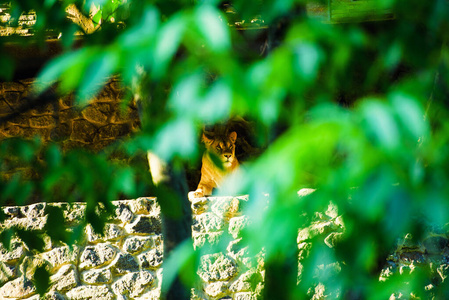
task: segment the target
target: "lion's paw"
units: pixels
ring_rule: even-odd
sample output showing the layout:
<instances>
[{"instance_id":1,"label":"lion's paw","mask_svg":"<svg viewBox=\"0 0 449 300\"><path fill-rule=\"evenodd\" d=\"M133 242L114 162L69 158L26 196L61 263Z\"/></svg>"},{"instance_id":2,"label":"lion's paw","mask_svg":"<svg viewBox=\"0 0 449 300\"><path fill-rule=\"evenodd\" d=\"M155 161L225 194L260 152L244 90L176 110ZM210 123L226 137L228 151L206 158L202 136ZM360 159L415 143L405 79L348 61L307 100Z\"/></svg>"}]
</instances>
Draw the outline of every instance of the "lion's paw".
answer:
<instances>
[{"instance_id":1,"label":"lion's paw","mask_svg":"<svg viewBox=\"0 0 449 300\"><path fill-rule=\"evenodd\" d=\"M192 191L188 193L188 198L191 199L204 197L204 193L203 193L202 189L197 189L196 191Z\"/></svg>"}]
</instances>

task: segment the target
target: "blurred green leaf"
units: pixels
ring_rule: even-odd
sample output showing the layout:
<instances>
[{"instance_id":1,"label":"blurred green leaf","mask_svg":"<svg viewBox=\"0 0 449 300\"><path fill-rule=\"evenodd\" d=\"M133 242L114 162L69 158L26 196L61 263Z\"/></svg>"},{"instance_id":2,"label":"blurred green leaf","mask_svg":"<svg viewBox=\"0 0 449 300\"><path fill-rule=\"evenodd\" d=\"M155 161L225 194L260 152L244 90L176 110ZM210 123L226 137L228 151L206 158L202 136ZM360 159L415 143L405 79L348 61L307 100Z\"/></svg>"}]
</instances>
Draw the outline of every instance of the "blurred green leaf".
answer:
<instances>
[{"instance_id":1,"label":"blurred green leaf","mask_svg":"<svg viewBox=\"0 0 449 300\"><path fill-rule=\"evenodd\" d=\"M421 138L427 137L429 132L428 124L424 120L424 110L414 97L401 92L391 93L391 98L392 104L398 116L400 121L403 125L405 130L411 134L413 138L417 141Z\"/></svg>"},{"instance_id":2,"label":"blurred green leaf","mask_svg":"<svg viewBox=\"0 0 449 300\"><path fill-rule=\"evenodd\" d=\"M0 233L0 241L3 245L9 252L11 249L11 241L14 235L14 231L13 228L5 228L7 229L3 229Z\"/></svg>"},{"instance_id":3,"label":"blurred green leaf","mask_svg":"<svg viewBox=\"0 0 449 300\"><path fill-rule=\"evenodd\" d=\"M376 143L388 150L395 150L400 144L401 136L396 122L395 122L392 110L384 103L378 100L365 100L360 106L361 114L362 112L363 121L366 125L366 130L372 137Z\"/></svg>"},{"instance_id":4,"label":"blurred green leaf","mask_svg":"<svg viewBox=\"0 0 449 300\"><path fill-rule=\"evenodd\" d=\"M170 257L164 259L164 267L163 274L164 278L161 289L162 291L162 295L166 293L173 282L175 278L178 273L182 274L181 279L186 281L190 281L194 275L196 268L198 264L198 255L194 252L191 241L184 241L171 253ZM181 270L186 272L180 272Z\"/></svg>"},{"instance_id":5,"label":"blurred green leaf","mask_svg":"<svg viewBox=\"0 0 449 300\"><path fill-rule=\"evenodd\" d=\"M196 140L196 131L192 123L187 120L189 119L179 118L170 121L160 130L154 140L153 149L160 158L166 161L170 161L173 157L178 156L186 158L191 157L196 153L199 146L191 142Z\"/></svg>"},{"instance_id":6,"label":"blurred green leaf","mask_svg":"<svg viewBox=\"0 0 449 300\"><path fill-rule=\"evenodd\" d=\"M176 14L170 18L167 22L162 25L158 35L156 39L156 44L155 48L153 65L154 67L153 71L153 75L158 78L164 74L168 65L177 51L179 46L181 42L182 37L187 26L186 19L183 14Z\"/></svg>"},{"instance_id":7,"label":"blurred green leaf","mask_svg":"<svg viewBox=\"0 0 449 300\"><path fill-rule=\"evenodd\" d=\"M37 267L33 276L33 282L36 288L37 293L41 296L43 296L48 290L50 286L50 274L48 270L47 272L45 265L43 266Z\"/></svg>"},{"instance_id":8,"label":"blurred green leaf","mask_svg":"<svg viewBox=\"0 0 449 300\"><path fill-rule=\"evenodd\" d=\"M89 100L93 98L97 93L104 85L109 77L116 68L118 61L118 57L115 51L104 51L100 52L96 52L92 58L90 65L86 69L83 75L83 77L79 85L77 96L81 104L85 104Z\"/></svg>"},{"instance_id":9,"label":"blurred green leaf","mask_svg":"<svg viewBox=\"0 0 449 300\"><path fill-rule=\"evenodd\" d=\"M86 48L82 48L82 49L60 55L49 62L38 75L34 87L35 91L39 93L44 91L52 85L59 79L62 79L64 90L66 92L73 90L79 82L80 76L84 69L83 63L87 58L88 52ZM64 75L68 75L68 78L60 78Z\"/></svg>"},{"instance_id":10,"label":"blurred green leaf","mask_svg":"<svg viewBox=\"0 0 449 300\"><path fill-rule=\"evenodd\" d=\"M120 191L126 194L130 195L134 195L136 192L136 188L135 175L132 169L128 168L120 170L115 174L115 178L114 187L115 187Z\"/></svg>"},{"instance_id":11,"label":"blurred green leaf","mask_svg":"<svg viewBox=\"0 0 449 300\"><path fill-rule=\"evenodd\" d=\"M29 249L36 250L40 252L44 251L43 250L45 245L42 235L32 230L27 230L16 228L15 231L20 239L23 240Z\"/></svg>"},{"instance_id":12,"label":"blurred green leaf","mask_svg":"<svg viewBox=\"0 0 449 300\"><path fill-rule=\"evenodd\" d=\"M15 66L14 62L11 58L6 55L2 53L2 55L0 55L0 65L2 66L0 70L0 78L4 80L11 80L13 77Z\"/></svg>"},{"instance_id":13,"label":"blurred green leaf","mask_svg":"<svg viewBox=\"0 0 449 300\"><path fill-rule=\"evenodd\" d=\"M204 36L206 41L211 49L214 51L221 52L225 51L229 49L231 44L228 29L220 12L210 5L205 4L198 7L196 11L195 19L198 27Z\"/></svg>"},{"instance_id":14,"label":"blurred green leaf","mask_svg":"<svg viewBox=\"0 0 449 300\"><path fill-rule=\"evenodd\" d=\"M65 226L64 227L65 221L62 211L60 207L52 206L47 206L46 209L47 217L47 221L44 227L44 229L53 241L60 241L65 242L68 238L68 233Z\"/></svg>"},{"instance_id":15,"label":"blurred green leaf","mask_svg":"<svg viewBox=\"0 0 449 300\"><path fill-rule=\"evenodd\" d=\"M296 70L301 77L305 80L310 81L315 79L318 73L319 68L320 64L323 59L322 57L323 55L321 50L315 44L307 43L302 42L298 44L295 48L295 64Z\"/></svg>"}]
</instances>

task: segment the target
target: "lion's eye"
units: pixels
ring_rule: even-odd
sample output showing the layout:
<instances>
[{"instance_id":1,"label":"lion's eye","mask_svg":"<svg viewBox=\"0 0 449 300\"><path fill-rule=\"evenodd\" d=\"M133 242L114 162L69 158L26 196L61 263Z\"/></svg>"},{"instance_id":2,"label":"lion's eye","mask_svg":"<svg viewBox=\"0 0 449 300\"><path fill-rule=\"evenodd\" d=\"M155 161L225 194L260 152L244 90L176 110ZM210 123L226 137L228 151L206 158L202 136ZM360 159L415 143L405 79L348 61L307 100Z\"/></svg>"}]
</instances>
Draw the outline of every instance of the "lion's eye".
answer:
<instances>
[{"instance_id":1,"label":"lion's eye","mask_svg":"<svg viewBox=\"0 0 449 300\"><path fill-rule=\"evenodd\" d=\"M221 147L219 146L216 147L217 151L221 151Z\"/></svg>"}]
</instances>

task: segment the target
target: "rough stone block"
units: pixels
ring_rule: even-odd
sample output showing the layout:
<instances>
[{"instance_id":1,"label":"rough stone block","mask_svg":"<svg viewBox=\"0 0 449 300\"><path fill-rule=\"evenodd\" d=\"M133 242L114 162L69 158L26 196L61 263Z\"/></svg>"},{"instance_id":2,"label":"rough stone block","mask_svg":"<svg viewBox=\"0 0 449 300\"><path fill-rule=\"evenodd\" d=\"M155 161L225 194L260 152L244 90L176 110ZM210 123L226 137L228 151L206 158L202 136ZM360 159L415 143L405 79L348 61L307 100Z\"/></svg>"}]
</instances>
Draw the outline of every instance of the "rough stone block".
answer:
<instances>
[{"instance_id":1,"label":"rough stone block","mask_svg":"<svg viewBox=\"0 0 449 300\"><path fill-rule=\"evenodd\" d=\"M94 269L83 272L81 277L84 283L91 284L100 284L111 283L112 281L112 275L111 271L107 268L103 268L105 269L97 270Z\"/></svg>"},{"instance_id":2,"label":"rough stone block","mask_svg":"<svg viewBox=\"0 0 449 300\"><path fill-rule=\"evenodd\" d=\"M4 207L3 210L5 214L6 215L10 217L14 217L18 218L22 216L22 214L19 206L7 206L9 207Z\"/></svg>"},{"instance_id":3,"label":"rough stone block","mask_svg":"<svg viewBox=\"0 0 449 300\"><path fill-rule=\"evenodd\" d=\"M17 239L14 240L10 242L10 251L3 246L3 244L0 244L0 262L2 262L12 264L17 261L24 257L26 254L26 249L22 242Z\"/></svg>"},{"instance_id":4,"label":"rough stone block","mask_svg":"<svg viewBox=\"0 0 449 300\"><path fill-rule=\"evenodd\" d=\"M44 226L45 226L47 217L45 216L46 217L26 218L17 218L6 220L4 223L5 228L9 228L14 227L22 229L28 231L38 231L43 230Z\"/></svg>"},{"instance_id":5,"label":"rough stone block","mask_svg":"<svg viewBox=\"0 0 449 300\"><path fill-rule=\"evenodd\" d=\"M258 298L252 296L252 293L248 292L244 293L236 293L234 299L237 300L254 300Z\"/></svg>"},{"instance_id":6,"label":"rough stone block","mask_svg":"<svg viewBox=\"0 0 449 300\"><path fill-rule=\"evenodd\" d=\"M224 231L217 231L219 232L199 233L195 232L192 234L193 240L193 244L195 249L202 247L207 243L208 244L213 245L217 245L223 235Z\"/></svg>"},{"instance_id":7,"label":"rough stone block","mask_svg":"<svg viewBox=\"0 0 449 300\"><path fill-rule=\"evenodd\" d=\"M193 221L192 230L200 233L213 232L221 231L224 225L224 223L223 218L220 218L214 214L210 212L208 212L200 215L194 216Z\"/></svg>"},{"instance_id":8,"label":"rough stone block","mask_svg":"<svg viewBox=\"0 0 449 300\"><path fill-rule=\"evenodd\" d=\"M112 300L116 297L111 290L105 285L98 286L80 286L75 288L71 290L67 293L67 297L71 300L89 300L93 299L100 300Z\"/></svg>"},{"instance_id":9,"label":"rough stone block","mask_svg":"<svg viewBox=\"0 0 449 300\"><path fill-rule=\"evenodd\" d=\"M43 300L66 300L66 298L62 295L56 292L50 292L46 294L45 294L43 298Z\"/></svg>"},{"instance_id":10,"label":"rough stone block","mask_svg":"<svg viewBox=\"0 0 449 300\"><path fill-rule=\"evenodd\" d=\"M65 265L58 270L58 272L50 277L51 287L51 291L65 292L69 290L78 286L78 278L76 270L74 266L75 265Z\"/></svg>"},{"instance_id":11,"label":"rough stone block","mask_svg":"<svg viewBox=\"0 0 449 300\"><path fill-rule=\"evenodd\" d=\"M77 141L87 143L92 143L94 140L96 136L97 131L97 127L91 123L85 120L77 120L73 121L73 128L71 136L72 141Z\"/></svg>"},{"instance_id":12,"label":"rough stone block","mask_svg":"<svg viewBox=\"0 0 449 300\"><path fill-rule=\"evenodd\" d=\"M123 250L127 253L133 254L135 253L139 253L147 249L151 246L153 245L153 238L151 237L130 237L126 239L125 240L123 244Z\"/></svg>"},{"instance_id":13,"label":"rough stone block","mask_svg":"<svg viewBox=\"0 0 449 300\"><path fill-rule=\"evenodd\" d=\"M3 82L2 85L4 91L7 92L24 92L26 88L27 87L23 84L19 82Z\"/></svg>"},{"instance_id":14,"label":"rough stone block","mask_svg":"<svg viewBox=\"0 0 449 300\"><path fill-rule=\"evenodd\" d=\"M59 119L62 120L67 121L75 118L79 116L80 114L80 112L75 108L67 108L69 109L64 109L59 111Z\"/></svg>"},{"instance_id":15,"label":"rough stone block","mask_svg":"<svg viewBox=\"0 0 449 300\"><path fill-rule=\"evenodd\" d=\"M34 128L43 128L50 127L55 125L55 121L53 117L54 116L43 115L45 116L38 116L30 118L30 126Z\"/></svg>"},{"instance_id":16,"label":"rough stone block","mask_svg":"<svg viewBox=\"0 0 449 300\"><path fill-rule=\"evenodd\" d=\"M134 214L150 214L153 208L153 206L157 205L156 198L152 197L141 197L130 203L130 205L131 209Z\"/></svg>"},{"instance_id":17,"label":"rough stone block","mask_svg":"<svg viewBox=\"0 0 449 300\"><path fill-rule=\"evenodd\" d=\"M73 97L74 96L71 95L67 96L60 98L58 102L61 109L62 108L68 108L73 106Z\"/></svg>"},{"instance_id":18,"label":"rough stone block","mask_svg":"<svg viewBox=\"0 0 449 300\"><path fill-rule=\"evenodd\" d=\"M87 240L92 243L94 243L102 241L112 241L116 240L121 237L123 233L123 229L118 226L119 225L113 224L105 224L104 233L104 235L100 235L95 233L91 225L89 224L86 228Z\"/></svg>"},{"instance_id":19,"label":"rough stone block","mask_svg":"<svg viewBox=\"0 0 449 300\"><path fill-rule=\"evenodd\" d=\"M188 199L191 201L191 205L192 211L194 215L198 215L208 211L210 201L208 197L199 197L201 198L196 198Z\"/></svg>"},{"instance_id":20,"label":"rough stone block","mask_svg":"<svg viewBox=\"0 0 449 300\"><path fill-rule=\"evenodd\" d=\"M29 127L29 117L27 115L23 114L22 114L18 116L13 118L13 119L9 121L9 123L15 125L19 125L23 127Z\"/></svg>"},{"instance_id":21,"label":"rough stone block","mask_svg":"<svg viewBox=\"0 0 449 300\"><path fill-rule=\"evenodd\" d=\"M30 297L21 299L24 300L40 300L40 298L38 294L34 295ZM47 299L45 298L44 298L45 300Z\"/></svg>"},{"instance_id":22,"label":"rough stone block","mask_svg":"<svg viewBox=\"0 0 449 300\"><path fill-rule=\"evenodd\" d=\"M236 293L239 292L247 292L254 291L256 288L258 283L262 281L263 279L261 274L259 273L254 269L246 272L241 275L230 285L229 290Z\"/></svg>"},{"instance_id":23,"label":"rough stone block","mask_svg":"<svg viewBox=\"0 0 449 300\"><path fill-rule=\"evenodd\" d=\"M228 219L241 214L243 209L245 205L248 200L248 196L241 196L237 197L219 197L213 198L213 203L211 207L212 212L213 212L218 216L225 217L223 218Z\"/></svg>"},{"instance_id":24,"label":"rough stone block","mask_svg":"<svg viewBox=\"0 0 449 300\"><path fill-rule=\"evenodd\" d=\"M209 296L214 298L221 297L226 296L224 295L228 292L227 289L227 282L221 281L217 281L219 282L215 282L208 284L205 288L205 293Z\"/></svg>"},{"instance_id":25,"label":"rough stone block","mask_svg":"<svg viewBox=\"0 0 449 300\"><path fill-rule=\"evenodd\" d=\"M231 201L234 199L231 197L214 197L212 203L213 203L211 207L212 212L214 212L217 216L221 216L223 217L231 207Z\"/></svg>"},{"instance_id":26,"label":"rough stone block","mask_svg":"<svg viewBox=\"0 0 449 300\"><path fill-rule=\"evenodd\" d=\"M45 105L41 105L34 109L33 109L30 111L32 115L41 115L45 114L49 115L54 113L54 106L51 104L47 104Z\"/></svg>"},{"instance_id":27,"label":"rough stone block","mask_svg":"<svg viewBox=\"0 0 449 300\"><path fill-rule=\"evenodd\" d=\"M161 266L163 261L163 255L162 251L156 249L152 249L140 255L137 257L142 268L146 268L155 269Z\"/></svg>"},{"instance_id":28,"label":"rough stone block","mask_svg":"<svg viewBox=\"0 0 449 300\"><path fill-rule=\"evenodd\" d=\"M23 276L8 282L3 285L0 289L0 299L17 298L24 298L30 296L35 293L36 289L30 280Z\"/></svg>"},{"instance_id":29,"label":"rough stone block","mask_svg":"<svg viewBox=\"0 0 449 300\"><path fill-rule=\"evenodd\" d=\"M135 259L132 255L128 254L119 253L114 261L112 262L111 267L113 272L117 274L123 274L131 272L135 272L139 270L139 265Z\"/></svg>"},{"instance_id":30,"label":"rough stone block","mask_svg":"<svg viewBox=\"0 0 449 300\"><path fill-rule=\"evenodd\" d=\"M230 219L229 224L229 233L234 237L232 238L237 239L239 236L241 230L248 225L248 217L246 216L241 216L239 217L235 217Z\"/></svg>"},{"instance_id":31,"label":"rough stone block","mask_svg":"<svg viewBox=\"0 0 449 300\"><path fill-rule=\"evenodd\" d=\"M88 268L94 268L102 266L112 261L116 255L118 249L108 244L99 244L95 246L87 246L82 253L80 258L80 262L79 266L81 270Z\"/></svg>"},{"instance_id":32,"label":"rough stone block","mask_svg":"<svg viewBox=\"0 0 449 300\"><path fill-rule=\"evenodd\" d=\"M154 280L153 276L150 272L146 271L137 272L128 274L122 277L113 284L112 287L113 290L117 296L122 297L122 299L127 299L126 295L127 296L134 298L139 296L145 289L151 286Z\"/></svg>"},{"instance_id":33,"label":"rough stone block","mask_svg":"<svg viewBox=\"0 0 449 300\"><path fill-rule=\"evenodd\" d=\"M126 124L110 124L99 128L98 133L99 139L114 139L118 137L121 137L130 133L130 128L129 124L124 123Z\"/></svg>"},{"instance_id":34,"label":"rough stone block","mask_svg":"<svg viewBox=\"0 0 449 300\"><path fill-rule=\"evenodd\" d=\"M78 203L74 203L72 204L63 206L63 211L64 217L67 223L71 224L75 223L76 224L78 223L84 218L86 205L84 204Z\"/></svg>"},{"instance_id":35,"label":"rough stone block","mask_svg":"<svg viewBox=\"0 0 449 300\"><path fill-rule=\"evenodd\" d=\"M200 267L198 273L202 280L206 282L220 281L228 280L232 278L237 274L238 270L235 262L230 258L226 256L221 253L211 254L204 255L201 259Z\"/></svg>"},{"instance_id":36,"label":"rough stone block","mask_svg":"<svg viewBox=\"0 0 449 300\"><path fill-rule=\"evenodd\" d=\"M66 123L61 123L59 124L51 130L50 134L50 138L51 140L56 142L60 142L69 138L71 134L72 130L70 124Z\"/></svg>"},{"instance_id":37,"label":"rough stone block","mask_svg":"<svg viewBox=\"0 0 449 300\"><path fill-rule=\"evenodd\" d=\"M126 224L127 223L131 222L134 218L134 215L126 201L116 201L118 202L113 202L117 207L115 210L115 218L120 220L121 222Z\"/></svg>"},{"instance_id":38,"label":"rough stone block","mask_svg":"<svg viewBox=\"0 0 449 300\"><path fill-rule=\"evenodd\" d=\"M0 132L3 136L8 137L12 137L23 136L24 129L20 126L11 124L5 124L0 128Z\"/></svg>"},{"instance_id":39,"label":"rough stone block","mask_svg":"<svg viewBox=\"0 0 449 300\"><path fill-rule=\"evenodd\" d=\"M13 112L13 110L11 106L7 104L7 102L2 99L0 95L0 115L7 115Z\"/></svg>"},{"instance_id":40,"label":"rough stone block","mask_svg":"<svg viewBox=\"0 0 449 300\"><path fill-rule=\"evenodd\" d=\"M113 109L109 103L102 103L94 102L83 110L82 113L83 117L90 122L99 124L103 124L107 122L110 115L112 115Z\"/></svg>"},{"instance_id":41,"label":"rough stone block","mask_svg":"<svg viewBox=\"0 0 449 300\"><path fill-rule=\"evenodd\" d=\"M161 221L160 219L152 216L147 216L139 215L133 223L129 224L126 225L126 230L131 234L154 234L154 233L158 234L162 232Z\"/></svg>"},{"instance_id":42,"label":"rough stone block","mask_svg":"<svg viewBox=\"0 0 449 300\"><path fill-rule=\"evenodd\" d=\"M4 100L10 105L14 107L15 107L20 103L21 99L21 93L14 91L10 91L3 93Z\"/></svg>"},{"instance_id":43,"label":"rough stone block","mask_svg":"<svg viewBox=\"0 0 449 300\"><path fill-rule=\"evenodd\" d=\"M142 294L139 299L150 300L160 300L161 298L161 292L159 288L155 288L151 290Z\"/></svg>"},{"instance_id":44,"label":"rough stone block","mask_svg":"<svg viewBox=\"0 0 449 300\"><path fill-rule=\"evenodd\" d=\"M59 268L62 265L70 263L76 263L79 250L76 246L71 249L67 246L65 246L61 247L55 248L50 251L46 252L43 253L38 256L48 262L48 265L53 269Z\"/></svg>"},{"instance_id":45,"label":"rough stone block","mask_svg":"<svg viewBox=\"0 0 449 300\"><path fill-rule=\"evenodd\" d=\"M13 265L6 264L0 260L0 285L7 281L16 276L16 272L17 268Z\"/></svg>"}]
</instances>

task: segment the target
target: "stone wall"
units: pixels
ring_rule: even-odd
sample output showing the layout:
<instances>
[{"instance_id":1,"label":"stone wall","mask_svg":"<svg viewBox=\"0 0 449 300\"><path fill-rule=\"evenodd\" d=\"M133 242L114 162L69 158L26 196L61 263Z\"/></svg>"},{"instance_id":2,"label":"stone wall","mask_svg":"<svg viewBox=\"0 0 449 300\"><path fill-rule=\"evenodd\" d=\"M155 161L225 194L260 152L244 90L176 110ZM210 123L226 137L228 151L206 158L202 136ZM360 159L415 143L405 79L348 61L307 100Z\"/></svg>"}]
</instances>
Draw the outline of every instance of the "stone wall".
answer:
<instances>
[{"instance_id":1,"label":"stone wall","mask_svg":"<svg viewBox=\"0 0 449 300\"><path fill-rule=\"evenodd\" d=\"M192 299L225 299L248 300L260 298L263 286L263 255L261 251L255 256L249 253L248 249L242 242L240 231L248 224L249 220L242 212L249 197L219 197L197 198L192 201L193 221L192 232L195 250L208 254L202 254L198 271L200 279L200 284L193 292Z\"/></svg>"},{"instance_id":2,"label":"stone wall","mask_svg":"<svg viewBox=\"0 0 449 300\"><path fill-rule=\"evenodd\" d=\"M115 213L106 224L104 236L96 235L89 224L85 229L81 239L73 245L68 245L52 240L45 235L44 228L47 221L47 212L52 205L62 208L65 220L64 226L70 230L77 230L84 217L85 204L77 203L70 205L66 203L38 203L27 206L12 206L2 208L7 218L1 225L2 231L13 226L38 234L43 234L45 243L42 254L30 249L25 242L16 236L12 238L10 251L0 244L0 299L40 299L32 280L37 266L45 266L51 273L51 285L45 299L159 299L160 293L162 270L163 239L161 233L160 209L154 198L140 198L134 200L114 201ZM194 211L193 235L196 251L204 250L208 253L201 256L198 272L199 283L192 292L192 299L254 299L261 292L263 278L262 257L249 257L247 249L239 246L239 231L249 222L241 212L247 197L216 197L196 199L192 204ZM231 237L225 251L213 251L213 247L223 237Z\"/></svg>"},{"instance_id":3,"label":"stone wall","mask_svg":"<svg viewBox=\"0 0 449 300\"><path fill-rule=\"evenodd\" d=\"M51 93L48 97L54 97L54 99L43 98L39 100L51 102L23 112L13 119L0 124L0 141L7 138L14 137L30 138L38 136L45 142L59 142L64 150L76 147L98 151L110 144L117 139L127 136L139 128L140 124L137 109L132 102L128 105L122 106L124 95L124 90L118 78L111 78L100 93L86 105L80 106L74 104L73 95L59 96ZM12 82L0 82L0 118L4 118L18 111L33 100L31 90L34 79L28 79Z\"/></svg>"},{"instance_id":4,"label":"stone wall","mask_svg":"<svg viewBox=\"0 0 449 300\"><path fill-rule=\"evenodd\" d=\"M112 202L115 206L115 214L106 225L104 237L94 233L91 226L87 226L81 240L73 245L62 244L52 240L43 231L47 218L46 212L51 205L63 208L66 229L75 230L80 225L84 216L85 204L77 203L70 206L64 203L54 204L39 203L21 207L16 206L3 208L7 218L1 227L6 228L13 226L44 235L45 246L42 253L32 252L25 242L16 237L12 239L9 252L2 244L0 248L0 299L39 299L32 279L37 266L45 265L51 274L51 286L45 298L50 299L159 299L163 245L159 215L159 208L154 198L141 198L134 200ZM57 227L63 224L52 224Z\"/></svg>"}]
</instances>

